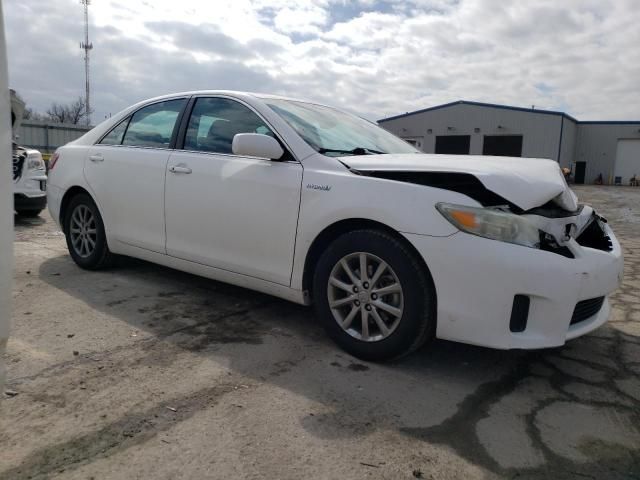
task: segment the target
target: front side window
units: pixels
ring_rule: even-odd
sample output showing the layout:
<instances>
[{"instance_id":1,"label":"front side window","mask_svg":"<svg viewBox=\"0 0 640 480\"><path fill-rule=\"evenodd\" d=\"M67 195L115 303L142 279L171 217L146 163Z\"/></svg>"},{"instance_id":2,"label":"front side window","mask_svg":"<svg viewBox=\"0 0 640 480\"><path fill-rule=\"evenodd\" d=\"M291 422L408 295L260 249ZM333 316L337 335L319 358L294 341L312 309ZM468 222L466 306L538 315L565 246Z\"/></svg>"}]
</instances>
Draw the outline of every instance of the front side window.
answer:
<instances>
[{"instance_id":1,"label":"front side window","mask_svg":"<svg viewBox=\"0 0 640 480\"><path fill-rule=\"evenodd\" d=\"M123 136L127 128L128 124L130 118L128 117L121 122L106 135L103 138L99 143L106 145L120 145L122 142Z\"/></svg>"},{"instance_id":2,"label":"front side window","mask_svg":"<svg viewBox=\"0 0 640 480\"><path fill-rule=\"evenodd\" d=\"M420 153L417 149L382 128L359 117L325 106L303 102L275 99L264 99L269 107L281 117L316 151L329 156L379 154Z\"/></svg>"},{"instance_id":3,"label":"front side window","mask_svg":"<svg viewBox=\"0 0 640 480\"><path fill-rule=\"evenodd\" d=\"M168 148L170 144L173 132L176 125L176 121L186 101L185 99L176 99L153 104L138 110L132 117L123 139L122 145L164 148Z\"/></svg>"},{"instance_id":4,"label":"front side window","mask_svg":"<svg viewBox=\"0 0 640 480\"><path fill-rule=\"evenodd\" d=\"M222 98L208 98L204 97L197 99L190 117L183 147L188 150L228 154L232 154L232 145L233 137L239 133L259 133L274 136L272 132L262 119L247 107L233 100Z\"/></svg>"}]
</instances>

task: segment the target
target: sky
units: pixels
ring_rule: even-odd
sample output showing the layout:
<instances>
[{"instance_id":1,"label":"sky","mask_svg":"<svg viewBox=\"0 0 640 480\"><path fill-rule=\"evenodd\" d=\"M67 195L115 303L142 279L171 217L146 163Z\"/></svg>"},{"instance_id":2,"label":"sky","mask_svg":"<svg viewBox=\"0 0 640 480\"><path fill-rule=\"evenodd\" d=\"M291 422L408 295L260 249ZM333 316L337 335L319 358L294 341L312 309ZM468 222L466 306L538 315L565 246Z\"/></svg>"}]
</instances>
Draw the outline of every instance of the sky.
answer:
<instances>
[{"instance_id":1,"label":"sky","mask_svg":"<svg viewBox=\"0 0 640 480\"><path fill-rule=\"evenodd\" d=\"M92 0L90 7L91 77L93 124L138 101L162 94L199 89L226 89L280 94L335 105L373 120L457 100L468 100L564 111L582 120L640 120L640 9L636 0L352 0ZM84 94L84 62L79 43L83 38L83 9L78 0L4 0L10 83L34 110L44 112L52 102L67 103Z\"/></svg>"}]
</instances>

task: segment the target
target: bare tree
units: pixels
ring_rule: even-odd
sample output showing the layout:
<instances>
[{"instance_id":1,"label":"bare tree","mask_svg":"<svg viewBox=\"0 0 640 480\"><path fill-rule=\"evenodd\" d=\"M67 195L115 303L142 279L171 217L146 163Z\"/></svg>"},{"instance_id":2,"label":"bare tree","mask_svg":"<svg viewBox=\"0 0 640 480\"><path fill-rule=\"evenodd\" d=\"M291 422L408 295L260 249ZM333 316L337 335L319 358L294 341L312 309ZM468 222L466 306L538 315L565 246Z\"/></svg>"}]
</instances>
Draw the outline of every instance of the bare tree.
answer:
<instances>
[{"instance_id":1,"label":"bare tree","mask_svg":"<svg viewBox=\"0 0 640 480\"><path fill-rule=\"evenodd\" d=\"M25 108L23 114L23 120L45 121L48 120L48 117L36 111L32 108Z\"/></svg>"},{"instance_id":2,"label":"bare tree","mask_svg":"<svg viewBox=\"0 0 640 480\"><path fill-rule=\"evenodd\" d=\"M57 123L79 124L87 115L84 97L78 97L78 99L71 103L65 105L54 102L46 112L50 120Z\"/></svg>"}]
</instances>

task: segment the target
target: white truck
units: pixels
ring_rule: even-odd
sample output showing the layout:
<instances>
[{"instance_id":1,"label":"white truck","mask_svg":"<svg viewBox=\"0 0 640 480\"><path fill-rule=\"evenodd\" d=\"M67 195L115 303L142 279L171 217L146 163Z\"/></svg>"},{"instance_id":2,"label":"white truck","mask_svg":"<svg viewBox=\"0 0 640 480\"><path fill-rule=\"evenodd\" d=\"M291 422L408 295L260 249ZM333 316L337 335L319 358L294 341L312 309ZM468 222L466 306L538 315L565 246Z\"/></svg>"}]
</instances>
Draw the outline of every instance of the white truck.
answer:
<instances>
[{"instance_id":1,"label":"white truck","mask_svg":"<svg viewBox=\"0 0 640 480\"><path fill-rule=\"evenodd\" d=\"M24 109L24 103L12 89L11 96L12 146L14 209L19 216L30 217L37 217L46 206L46 191L47 175L45 163L39 151L17 145L17 130L21 122Z\"/></svg>"}]
</instances>

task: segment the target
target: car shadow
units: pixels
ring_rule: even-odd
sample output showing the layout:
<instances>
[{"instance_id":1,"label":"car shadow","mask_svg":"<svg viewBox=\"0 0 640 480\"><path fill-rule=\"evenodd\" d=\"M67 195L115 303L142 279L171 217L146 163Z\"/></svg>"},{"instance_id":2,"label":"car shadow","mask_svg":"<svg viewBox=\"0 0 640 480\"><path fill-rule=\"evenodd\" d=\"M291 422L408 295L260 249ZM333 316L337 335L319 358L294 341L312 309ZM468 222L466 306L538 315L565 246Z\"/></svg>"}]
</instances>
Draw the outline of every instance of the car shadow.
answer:
<instances>
[{"instance_id":1,"label":"car shadow","mask_svg":"<svg viewBox=\"0 0 640 480\"><path fill-rule=\"evenodd\" d=\"M27 217L14 214L14 227L24 227L37 226L44 225L46 222L43 218L39 217Z\"/></svg>"},{"instance_id":2,"label":"car shadow","mask_svg":"<svg viewBox=\"0 0 640 480\"><path fill-rule=\"evenodd\" d=\"M628 345L640 345L639 339L607 326L560 349L533 351L499 351L439 340L403 360L380 364L360 361L337 349L314 320L312 310L269 296L133 259L120 258L115 269L99 272L85 272L77 268L68 256L58 256L41 263L40 279L92 307L181 350L208 357L222 358L232 371L295 393L327 407L324 414L310 414L300 419L303 428L312 435L328 439L369 434L379 429L392 429L411 438L445 446L464 459L500 476L531 478L569 478L569 472L601 478L625 478L626 473L640 466L640 455L626 444L608 443L593 432L594 443L579 447L587 460L579 461L556 444L572 438L570 432L555 441L548 428L557 403L579 404L592 409L614 409L637 421L640 402L622 391L615 381L639 374L629 369L623 354ZM564 423L581 422L583 417L562 420ZM610 397L597 397L600 391L612 392ZM294 374L297 368L308 370L308 374ZM168 352L161 361L171 362Z\"/></svg>"}]
</instances>

